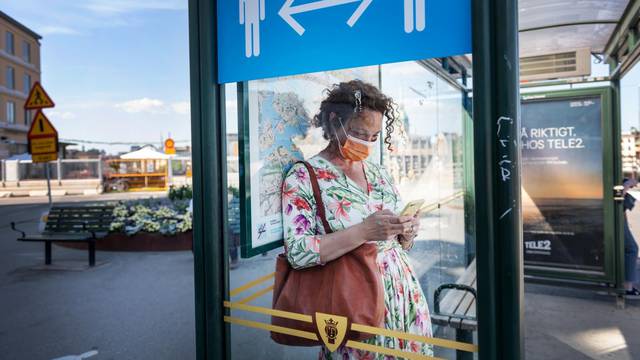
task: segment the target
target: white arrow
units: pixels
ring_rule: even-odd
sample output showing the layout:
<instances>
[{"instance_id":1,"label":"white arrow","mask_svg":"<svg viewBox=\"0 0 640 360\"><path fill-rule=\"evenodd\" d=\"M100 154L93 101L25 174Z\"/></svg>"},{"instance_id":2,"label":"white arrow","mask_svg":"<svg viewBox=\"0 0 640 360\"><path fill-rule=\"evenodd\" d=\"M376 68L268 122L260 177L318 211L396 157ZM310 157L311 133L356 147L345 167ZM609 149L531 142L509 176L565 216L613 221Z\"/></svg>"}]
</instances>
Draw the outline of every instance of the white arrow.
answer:
<instances>
[{"instance_id":1,"label":"white arrow","mask_svg":"<svg viewBox=\"0 0 640 360\"><path fill-rule=\"evenodd\" d=\"M286 0L282 7L278 13L283 19L286 22L300 35L304 34L305 30L291 15L307 12L351 3L360 2L360 4L356 10L346 23L352 28L364 12L374 0L322 0L310 3L293 6L294 0Z\"/></svg>"}]
</instances>

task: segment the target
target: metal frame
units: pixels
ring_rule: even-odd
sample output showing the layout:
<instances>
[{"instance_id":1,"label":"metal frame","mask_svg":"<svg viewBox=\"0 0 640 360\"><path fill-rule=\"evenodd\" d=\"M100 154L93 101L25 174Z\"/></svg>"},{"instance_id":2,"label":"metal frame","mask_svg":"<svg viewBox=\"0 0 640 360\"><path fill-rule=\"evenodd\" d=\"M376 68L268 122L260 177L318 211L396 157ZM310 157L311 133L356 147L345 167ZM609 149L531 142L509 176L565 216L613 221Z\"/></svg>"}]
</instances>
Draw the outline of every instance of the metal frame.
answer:
<instances>
[{"instance_id":1,"label":"metal frame","mask_svg":"<svg viewBox=\"0 0 640 360\"><path fill-rule=\"evenodd\" d=\"M222 305L228 294L228 251L226 202L227 196L226 181L226 134L224 116L224 87L217 84L217 5L217 0L189 0L190 66L191 74L191 123L193 155L193 232L196 344L196 359L221 359L230 358L229 339L229 325L224 322L225 309Z\"/></svg>"},{"instance_id":2,"label":"metal frame","mask_svg":"<svg viewBox=\"0 0 640 360\"><path fill-rule=\"evenodd\" d=\"M603 168L602 180L603 188L605 261L602 272L561 268L556 268L548 266L525 265L525 275L544 278L563 279L575 281L616 284L616 276L618 261L616 261L616 230L613 222L606 220L615 218L614 209L613 190L614 183L610 174L614 173L613 155L614 151L613 133L611 127L606 125L613 124L612 87L599 87L597 88L590 88L529 93L522 96L524 102L530 102L550 100L573 99L592 97L599 97L601 101L601 116L600 121L602 134L603 148L602 160Z\"/></svg>"},{"instance_id":3,"label":"metal frame","mask_svg":"<svg viewBox=\"0 0 640 360\"><path fill-rule=\"evenodd\" d=\"M478 332L480 359L524 359L522 242L520 200L520 165L519 72L518 47L518 4L516 0L473 0L472 4L473 18L473 91L475 182L476 210L476 218L478 309ZM510 173L510 178L504 182L501 176L503 170L500 164L504 159L512 162L503 164Z\"/></svg>"},{"instance_id":4,"label":"metal frame","mask_svg":"<svg viewBox=\"0 0 640 360\"><path fill-rule=\"evenodd\" d=\"M473 0L472 5L473 16L474 90L474 129L476 207L484 210L476 213L479 337L480 359L520 359L524 358L522 321L523 313L522 253L521 243L519 161L519 109L517 24L518 14L516 0ZM224 88L217 84L217 0L189 0L189 10L194 208L194 273L197 359L230 359L229 325L224 322L225 309L223 303L229 295L226 218L226 160L224 108ZM511 179L504 182L499 178L503 156L510 158ZM513 146L501 142L503 135L516 141ZM502 118L512 121L500 124Z\"/></svg>"}]
</instances>

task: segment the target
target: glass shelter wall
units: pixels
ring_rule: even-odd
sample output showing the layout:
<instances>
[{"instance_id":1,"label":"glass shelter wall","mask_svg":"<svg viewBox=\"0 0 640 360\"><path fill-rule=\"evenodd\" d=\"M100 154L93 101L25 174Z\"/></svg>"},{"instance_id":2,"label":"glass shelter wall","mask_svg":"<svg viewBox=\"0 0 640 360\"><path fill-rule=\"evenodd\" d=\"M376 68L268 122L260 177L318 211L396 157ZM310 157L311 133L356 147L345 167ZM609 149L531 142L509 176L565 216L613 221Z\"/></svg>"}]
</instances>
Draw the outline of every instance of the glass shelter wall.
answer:
<instances>
[{"instance_id":1,"label":"glass shelter wall","mask_svg":"<svg viewBox=\"0 0 640 360\"><path fill-rule=\"evenodd\" d=\"M280 188L284 174L296 159L310 159L327 145L320 129L313 127L311 120L318 111L326 88L339 82L360 79L378 87L398 104L401 123L396 125L392 134L393 151L388 151L382 140L371 160L382 164L390 174L404 203L423 198L426 204L421 216L421 225L414 248L408 253L414 270L433 314L434 291L440 284L456 282L467 268L465 217L474 216L465 212L465 149L464 126L466 111L463 106L464 92L417 61L263 80L227 86L227 131L228 167L238 171L228 171L228 184L239 184L238 188L229 186L229 219L230 303L271 308L273 279L269 277L275 268L275 258L281 251L282 230ZM254 322L252 327L231 321L231 359L298 359L317 358L318 348L290 347L279 345L272 341L267 330L258 324L270 324L270 316L263 312L233 308L228 310L231 318ZM453 333L434 325L434 337L456 340ZM453 350L435 346L435 356L447 358L455 357Z\"/></svg>"}]
</instances>

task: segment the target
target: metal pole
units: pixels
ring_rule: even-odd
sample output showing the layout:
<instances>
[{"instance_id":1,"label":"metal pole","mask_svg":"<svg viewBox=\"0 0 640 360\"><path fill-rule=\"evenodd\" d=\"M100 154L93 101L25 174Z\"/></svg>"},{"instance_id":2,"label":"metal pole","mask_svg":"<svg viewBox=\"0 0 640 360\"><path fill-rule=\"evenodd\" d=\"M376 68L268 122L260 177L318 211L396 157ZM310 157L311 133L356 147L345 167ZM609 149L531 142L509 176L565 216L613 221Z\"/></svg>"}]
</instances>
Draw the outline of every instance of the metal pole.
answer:
<instances>
[{"instance_id":1,"label":"metal pole","mask_svg":"<svg viewBox=\"0 0 640 360\"><path fill-rule=\"evenodd\" d=\"M520 194L520 147L518 29L517 0L473 0L473 93L476 202L477 266L478 282L479 351L481 359L523 359L523 293L522 240Z\"/></svg>"},{"instance_id":2,"label":"metal pole","mask_svg":"<svg viewBox=\"0 0 640 360\"><path fill-rule=\"evenodd\" d=\"M57 167L57 176L58 186L61 186L62 184L62 166L61 162L62 162L61 158L58 158L56 163Z\"/></svg>"},{"instance_id":3,"label":"metal pole","mask_svg":"<svg viewBox=\"0 0 640 360\"><path fill-rule=\"evenodd\" d=\"M49 162L45 162L44 164L45 166L45 170L47 182L47 190L49 209L53 208L52 207L52 201L51 186L50 182L51 178L50 171Z\"/></svg>"},{"instance_id":4,"label":"metal pole","mask_svg":"<svg viewBox=\"0 0 640 360\"><path fill-rule=\"evenodd\" d=\"M228 298L228 266L227 211L226 204L227 194L224 103L224 86L217 85L217 0L189 0L190 57L193 161L193 227L195 302L197 359L230 359L229 326L224 322L225 310L222 303Z\"/></svg>"},{"instance_id":5,"label":"metal pole","mask_svg":"<svg viewBox=\"0 0 640 360\"><path fill-rule=\"evenodd\" d=\"M611 80L612 94L612 108L613 112L612 117L612 150L613 174L613 185L621 185L623 181L622 156L620 149L621 139L621 107L620 76L613 76ZM621 202L615 202L615 215L614 219L615 229L615 244L614 248L615 254L615 283L617 295L617 305L620 309L625 307L625 300L623 296L625 276L624 271L625 266L624 245L624 210ZM618 63L617 59L611 59L614 60L610 66L610 71L614 73ZM613 191L611 188L606 190Z\"/></svg>"}]
</instances>

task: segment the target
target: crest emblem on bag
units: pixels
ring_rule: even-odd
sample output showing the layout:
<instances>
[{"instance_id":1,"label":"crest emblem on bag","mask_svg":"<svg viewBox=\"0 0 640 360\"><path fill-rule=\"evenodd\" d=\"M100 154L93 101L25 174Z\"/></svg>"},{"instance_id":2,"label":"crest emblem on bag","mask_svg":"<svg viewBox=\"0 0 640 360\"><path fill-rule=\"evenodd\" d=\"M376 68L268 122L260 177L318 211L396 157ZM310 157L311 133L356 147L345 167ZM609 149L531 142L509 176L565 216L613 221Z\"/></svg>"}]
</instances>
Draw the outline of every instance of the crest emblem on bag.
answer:
<instances>
[{"instance_id":1,"label":"crest emblem on bag","mask_svg":"<svg viewBox=\"0 0 640 360\"><path fill-rule=\"evenodd\" d=\"M346 334L348 319L345 317L321 313L316 313L315 316L316 324L319 336L327 349L332 352L336 351L343 343Z\"/></svg>"}]
</instances>

